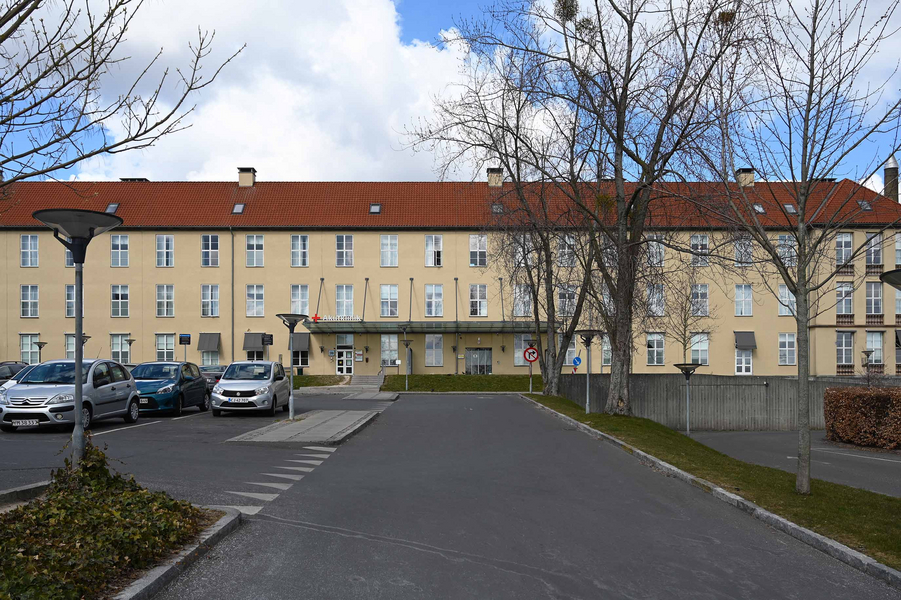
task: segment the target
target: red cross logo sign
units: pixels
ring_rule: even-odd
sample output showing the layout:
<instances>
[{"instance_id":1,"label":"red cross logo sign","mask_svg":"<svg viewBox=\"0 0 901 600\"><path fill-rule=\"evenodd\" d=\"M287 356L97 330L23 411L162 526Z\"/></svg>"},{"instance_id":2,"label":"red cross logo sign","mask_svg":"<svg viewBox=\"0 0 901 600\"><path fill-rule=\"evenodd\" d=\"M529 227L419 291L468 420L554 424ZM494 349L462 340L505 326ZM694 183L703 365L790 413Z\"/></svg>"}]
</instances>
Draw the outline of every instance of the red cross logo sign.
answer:
<instances>
[{"instance_id":1,"label":"red cross logo sign","mask_svg":"<svg viewBox=\"0 0 901 600\"><path fill-rule=\"evenodd\" d=\"M317 312L317 314L314 314L313 318L312 316L312 320L314 323L318 322L319 318L320 319Z\"/></svg>"},{"instance_id":2,"label":"red cross logo sign","mask_svg":"<svg viewBox=\"0 0 901 600\"><path fill-rule=\"evenodd\" d=\"M525 349L523 355L525 360L531 363L537 361L539 356L538 353L538 349L530 347Z\"/></svg>"}]
</instances>

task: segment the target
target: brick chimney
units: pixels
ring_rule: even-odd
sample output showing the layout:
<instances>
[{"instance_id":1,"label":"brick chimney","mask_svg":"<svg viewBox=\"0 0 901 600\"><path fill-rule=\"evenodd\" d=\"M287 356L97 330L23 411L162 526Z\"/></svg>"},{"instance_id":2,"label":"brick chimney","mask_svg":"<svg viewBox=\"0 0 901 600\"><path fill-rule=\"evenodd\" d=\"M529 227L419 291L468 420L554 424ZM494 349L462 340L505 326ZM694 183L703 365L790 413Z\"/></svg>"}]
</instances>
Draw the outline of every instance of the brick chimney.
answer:
<instances>
[{"instance_id":1,"label":"brick chimney","mask_svg":"<svg viewBox=\"0 0 901 600\"><path fill-rule=\"evenodd\" d=\"M754 168L741 168L736 171L736 181L740 187L753 187L755 180Z\"/></svg>"},{"instance_id":2,"label":"brick chimney","mask_svg":"<svg viewBox=\"0 0 901 600\"><path fill-rule=\"evenodd\" d=\"M487 170L487 179L488 187L502 187L503 183L503 169L496 167L488 167Z\"/></svg>"},{"instance_id":3,"label":"brick chimney","mask_svg":"<svg viewBox=\"0 0 901 600\"><path fill-rule=\"evenodd\" d=\"M256 175L256 169L252 167L238 167L238 187L252 187L255 185Z\"/></svg>"},{"instance_id":4,"label":"brick chimney","mask_svg":"<svg viewBox=\"0 0 901 600\"><path fill-rule=\"evenodd\" d=\"M894 156L890 156L886 162L884 168L884 195L897 203L899 200L899 190L898 186L899 166Z\"/></svg>"}]
</instances>

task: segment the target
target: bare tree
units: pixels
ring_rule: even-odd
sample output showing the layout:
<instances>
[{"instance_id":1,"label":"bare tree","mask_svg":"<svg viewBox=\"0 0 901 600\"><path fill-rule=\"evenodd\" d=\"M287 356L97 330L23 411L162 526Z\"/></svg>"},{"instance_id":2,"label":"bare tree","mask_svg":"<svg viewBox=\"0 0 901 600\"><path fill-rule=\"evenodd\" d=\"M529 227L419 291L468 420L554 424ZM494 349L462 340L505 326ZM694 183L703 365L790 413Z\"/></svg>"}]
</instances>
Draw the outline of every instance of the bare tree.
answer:
<instances>
[{"instance_id":1,"label":"bare tree","mask_svg":"<svg viewBox=\"0 0 901 600\"><path fill-rule=\"evenodd\" d=\"M215 34L199 31L196 42L189 44L191 59L186 68L164 69L161 75L155 76L162 49L148 63L141 65L134 78L114 85L121 90L108 96L105 84L113 87L112 69L123 66L127 32L133 27L143 0L109 0L103 7L90 0L4 0L0 6L0 160L3 189L16 181L37 176L51 176L54 172L72 167L87 158L149 147L164 136L188 127L185 118L193 109L189 99L192 94L211 84L240 49L206 75L203 70Z\"/></svg>"},{"instance_id":2,"label":"bare tree","mask_svg":"<svg viewBox=\"0 0 901 600\"><path fill-rule=\"evenodd\" d=\"M725 182L722 202L705 201L705 209L716 220L727 223L751 239L770 275L778 277L794 297L797 338L799 443L796 488L799 493L810 494L810 389L809 326L819 307L835 305L827 300L836 292L830 285L837 274L853 272L853 259L866 251L866 240L853 245L840 234L866 221L870 232L880 232L898 222L898 204L877 197L852 181L831 179L843 171L851 154L880 135L885 154L857 173L857 181L867 180L888 156L897 152L901 101L884 102L882 94L890 80L875 84L867 78L881 44L895 32L889 26L898 3L893 2L882 12L871 18L866 2L849 4L833 0L816 0L802 5L768 0L762 4L757 24L761 33L747 48L747 64L753 65L752 87L743 87L741 103L723 103L721 109L735 111L720 121L729 125L724 147L729 171L748 166L769 184L753 186L753 175L748 170L738 175L739 186Z\"/></svg>"}]
</instances>

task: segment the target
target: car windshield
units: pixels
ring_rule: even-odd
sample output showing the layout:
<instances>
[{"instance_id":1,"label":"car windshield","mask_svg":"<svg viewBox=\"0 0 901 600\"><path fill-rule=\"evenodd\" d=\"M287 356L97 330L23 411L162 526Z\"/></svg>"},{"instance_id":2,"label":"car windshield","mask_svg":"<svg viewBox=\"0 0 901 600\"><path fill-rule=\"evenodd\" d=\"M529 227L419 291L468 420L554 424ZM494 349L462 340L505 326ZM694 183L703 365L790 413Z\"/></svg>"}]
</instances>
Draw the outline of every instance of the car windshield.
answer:
<instances>
[{"instance_id":1,"label":"car windshield","mask_svg":"<svg viewBox=\"0 0 901 600\"><path fill-rule=\"evenodd\" d=\"M32 370L33 370L36 365L29 365L21 370L17 373L12 376L11 379L17 381L21 381L24 376L28 374Z\"/></svg>"},{"instance_id":2,"label":"car windshield","mask_svg":"<svg viewBox=\"0 0 901 600\"><path fill-rule=\"evenodd\" d=\"M36 366L27 373L20 381L21 384L74 384L76 368L75 363L45 363ZM83 384L87 384L87 375L90 368L90 364L82 364L82 380Z\"/></svg>"},{"instance_id":3,"label":"car windshield","mask_svg":"<svg viewBox=\"0 0 901 600\"><path fill-rule=\"evenodd\" d=\"M199 368L202 373L221 373L225 370L225 366L204 366Z\"/></svg>"},{"instance_id":4,"label":"car windshield","mask_svg":"<svg viewBox=\"0 0 901 600\"><path fill-rule=\"evenodd\" d=\"M140 364L132 370L132 374L135 380L162 380L177 379L180 366L177 364Z\"/></svg>"},{"instance_id":5,"label":"car windshield","mask_svg":"<svg viewBox=\"0 0 901 600\"><path fill-rule=\"evenodd\" d=\"M271 366L267 364L231 364L226 371L222 379L231 380L268 380L270 376Z\"/></svg>"}]
</instances>

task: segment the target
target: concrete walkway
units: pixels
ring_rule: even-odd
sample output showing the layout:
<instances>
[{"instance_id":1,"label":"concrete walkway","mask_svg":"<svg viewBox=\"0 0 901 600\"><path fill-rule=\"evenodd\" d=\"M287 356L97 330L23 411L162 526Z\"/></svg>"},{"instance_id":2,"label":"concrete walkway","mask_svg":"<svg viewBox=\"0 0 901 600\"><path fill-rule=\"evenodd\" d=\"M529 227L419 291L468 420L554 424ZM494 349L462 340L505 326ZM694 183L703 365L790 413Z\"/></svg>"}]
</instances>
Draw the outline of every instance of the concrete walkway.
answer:
<instances>
[{"instance_id":1,"label":"concrete walkway","mask_svg":"<svg viewBox=\"0 0 901 600\"><path fill-rule=\"evenodd\" d=\"M337 445L370 423L378 413L377 411L322 410L306 413L301 420L277 422L262 428L228 439L227 442L299 443L315 443L327 445Z\"/></svg>"}]
</instances>

